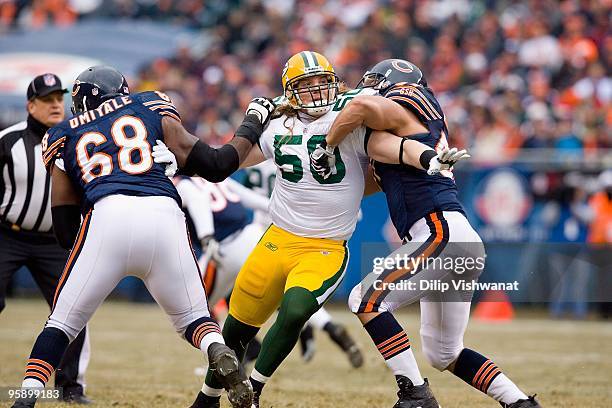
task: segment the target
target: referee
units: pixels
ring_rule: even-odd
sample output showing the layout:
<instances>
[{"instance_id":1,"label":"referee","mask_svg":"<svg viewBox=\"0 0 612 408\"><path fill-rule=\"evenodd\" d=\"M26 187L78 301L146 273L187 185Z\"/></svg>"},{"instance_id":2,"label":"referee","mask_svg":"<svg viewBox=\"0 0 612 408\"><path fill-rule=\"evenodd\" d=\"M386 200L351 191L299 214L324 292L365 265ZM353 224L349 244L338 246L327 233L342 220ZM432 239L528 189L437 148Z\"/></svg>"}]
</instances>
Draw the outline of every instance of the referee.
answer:
<instances>
[{"instance_id":1,"label":"referee","mask_svg":"<svg viewBox=\"0 0 612 408\"><path fill-rule=\"evenodd\" d=\"M52 305L56 287L69 253L59 246L53 234L50 206L50 176L46 171L42 161L41 141L47 130L64 119L64 96L67 92L56 75L48 73L35 77L27 88L27 120L16 124L0 132L0 314L4 308L7 287L14 273L24 265L28 268L48 303ZM68 402L87 404L91 401L84 396L83 375L89 360L89 343L86 339L86 329L83 330L68 349L56 372L56 386L63 388L63 399Z\"/></svg>"}]
</instances>

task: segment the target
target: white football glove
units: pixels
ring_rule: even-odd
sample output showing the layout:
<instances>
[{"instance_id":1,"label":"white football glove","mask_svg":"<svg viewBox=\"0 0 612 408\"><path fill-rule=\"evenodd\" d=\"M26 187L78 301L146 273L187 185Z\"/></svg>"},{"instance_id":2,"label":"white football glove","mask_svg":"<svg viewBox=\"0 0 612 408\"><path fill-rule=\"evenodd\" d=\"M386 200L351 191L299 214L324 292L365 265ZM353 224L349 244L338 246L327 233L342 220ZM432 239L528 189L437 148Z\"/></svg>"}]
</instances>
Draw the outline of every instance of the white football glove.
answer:
<instances>
[{"instance_id":1,"label":"white football glove","mask_svg":"<svg viewBox=\"0 0 612 408\"><path fill-rule=\"evenodd\" d=\"M326 179L333 175L337 174L336 159L334 152L334 147L330 146L324 141L324 142L318 145L310 155L310 160L312 168L319 175Z\"/></svg>"},{"instance_id":2,"label":"white football glove","mask_svg":"<svg viewBox=\"0 0 612 408\"><path fill-rule=\"evenodd\" d=\"M275 109L275 105L271 99L264 97L256 97L250 101L246 111L246 115L252 114L256 115L263 126L265 127L269 121Z\"/></svg>"},{"instance_id":3,"label":"white football glove","mask_svg":"<svg viewBox=\"0 0 612 408\"><path fill-rule=\"evenodd\" d=\"M202 250L202 254L201 259L204 259L208 261L213 260L218 262L221 256L220 251L220 247L219 242L215 240L212 236L205 236L201 241Z\"/></svg>"},{"instance_id":4,"label":"white football glove","mask_svg":"<svg viewBox=\"0 0 612 408\"><path fill-rule=\"evenodd\" d=\"M176 157L161 140L157 140L156 145L153 146L153 150L152 154L155 163L165 165L165 175L168 177L172 177L177 173L178 167Z\"/></svg>"},{"instance_id":5,"label":"white football glove","mask_svg":"<svg viewBox=\"0 0 612 408\"><path fill-rule=\"evenodd\" d=\"M443 150L430 160L429 167L427 171L428 175L434 175L446 170L450 170L454 165L454 164L460 160L466 159L471 157L465 149L459 150L456 148L450 148L446 147Z\"/></svg>"}]
</instances>

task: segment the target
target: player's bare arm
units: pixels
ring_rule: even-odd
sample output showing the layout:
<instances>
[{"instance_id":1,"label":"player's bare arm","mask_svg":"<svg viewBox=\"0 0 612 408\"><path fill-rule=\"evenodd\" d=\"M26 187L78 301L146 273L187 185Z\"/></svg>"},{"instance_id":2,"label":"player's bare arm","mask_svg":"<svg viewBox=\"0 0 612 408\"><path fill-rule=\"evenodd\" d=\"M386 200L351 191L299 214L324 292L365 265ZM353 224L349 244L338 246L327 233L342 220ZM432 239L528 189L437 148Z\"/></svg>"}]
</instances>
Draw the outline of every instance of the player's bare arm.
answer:
<instances>
[{"instance_id":1,"label":"player's bare arm","mask_svg":"<svg viewBox=\"0 0 612 408\"><path fill-rule=\"evenodd\" d=\"M364 174L365 187L364 188L364 196L368 196L376 193L381 191L380 187L376 181L373 170L372 166L368 165L368 166Z\"/></svg>"},{"instance_id":2,"label":"player's bare arm","mask_svg":"<svg viewBox=\"0 0 612 408\"><path fill-rule=\"evenodd\" d=\"M252 146L245 160L240 164L240 168L245 168L249 167L254 166L266 160L266 159L259 145L257 144Z\"/></svg>"},{"instance_id":3,"label":"player's bare arm","mask_svg":"<svg viewBox=\"0 0 612 408\"><path fill-rule=\"evenodd\" d=\"M414 117L410 117L412 114L393 101L381 96L363 95L354 98L338 116L334 122L326 138L327 145L337 146L350 132L358 127L363 126L375 130L386 130L397 135L406 135L427 132L427 129Z\"/></svg>"},{"instance_id":4,"label":"player's bare arm","mask_svg":"<svg viewBox=\"0 0 612 408\"><path fill-rule=\"evenodd\" d=\"M53 165L50 170L52 174L51 205L53 229L60 246L66 249L71 248L77 236L81 220L81 198L75 189L67 174L56 165Z\"/></svg>"},{"instance_id":5,"label":"player's bare arm","mask_svg":"<svg viewBox=\"0 0 612 408\"><path fill-rule=\"evenodd\" d=\"M433 149L417 141L399 138L400 135L410 135L429 131L411 113L392 100L379 96L358 96L347 105L334 122L326 139L328 146L337 146L351 131L360 126L364 126L373 130L367 145L368 154L371 158L384 163L394 164L405 163L421 169L426 169L420 162L420 157L424 151Z\"/></svg>"},{"instance_id":6,"label":"player's bare arm","mask_svg":"<svg viewBox=\"0 0 612 408\"><path fill-rule=\"evenodd\" d=\"M365 96L358 96L338 115L326 138L326 144L317 149L312 155L313 167L321 168L321 172L325 175L333 173L334 160L333 155L334 148L353 130L362 125L373 130L368 140L367 149L369 156L382 163L397 164L404 164L428 171L431 175L450 168L458 161L468 157L467 152L454 149L446 149L439 154L433 149L426 145L403 136L429 132L427 128L409 111L390 99L379 96Z\"/></svg>"},{"instance_id":7,"label":"player's bare arm","mask_svg":"<svg viewBox=\"0 0 612 408\"><path fill-rule=\"evenodd\" d=\"M406 138L400 138L388 131L380 130L373 130L370 135L367 146L368 156L377 161L390 164L399 164L401 159L401 163L409 164L420 169L424 169L419 160L423 152L433 149L420 142Z\"/></svg>"}]
</instances>

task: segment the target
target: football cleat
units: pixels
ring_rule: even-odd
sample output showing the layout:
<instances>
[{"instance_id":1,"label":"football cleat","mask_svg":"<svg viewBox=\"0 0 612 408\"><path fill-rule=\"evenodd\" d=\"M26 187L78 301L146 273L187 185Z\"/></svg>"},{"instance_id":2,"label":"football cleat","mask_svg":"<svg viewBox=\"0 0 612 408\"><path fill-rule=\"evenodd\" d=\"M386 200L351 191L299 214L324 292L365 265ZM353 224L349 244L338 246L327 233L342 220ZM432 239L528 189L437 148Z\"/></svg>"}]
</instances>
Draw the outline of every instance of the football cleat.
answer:
<instances>
[{"instance_id":1,"label":"football cleat","mask_svg":"<svg viewBox=\"0 0 612 408\"><path fill-rule=\"evenodd\" d=\"M535 399L535 395L531 396L529 396L528 399L522 399L515 402L511 404L508 404L500 403L502 407L507 408L541 408L541 406Z\"/></svg>"},{"instance_id":2,"label":"football cleat","mask_svg":"<svg viewBox=\"0 0 612 408\"><path fill-rule=\"evenodd\" d=\"M330 330L328 330L331 339L342 348L342 349L347 355L351 364L354 368L358 368L363 365L364 359L361 351L344 326L334 323Z\"/></svg>"},{"instance_id":3,"label":"football cleat","mask_svg":"<svg viewBox=\"0 0 612 408\"><path fill-rule=\"evenodd\" d=\"M64 402L75 404L86 405L92 404L92 400L85 396L80 386L77 390L67 390L65 389L61 399Z\"/></svg>"},{"instance_id":4,"label":"football cleat","mask_svg":"<svg viewBox=\"0 0 612 408\"><path fill-rule=\"evenodd\" d=\"M231 403L234 408L250 408L253 398L253 390L251 384L242 367L234 351L224 344L218 343L213 343L208 347L209 366L217 378L228 392L228 397Z\"/></svg>"},{"instance_id":5,"label":"football cleat","mask_svg":"<svg viewBox=\"0 0 612 408\"><path fill-rule=\"evenodd\" d=\"M415 386L411 381L411 380L404 376L396 376L396 380L400 390L397 393L399 399L393 407L394 408L440 408L440 407L433 394L426 378L423 385Z\"/></svg>"},{"instance_id":6,"label":"football cleat","mask_svg":"<svg viewBox=\"0 0 612 408\"><path fill-rule=\"evenodd\" d=\"M255 391L253 395L253 401L251 407L252 408L259 408L260 406L259 402L260 396L261 395L260 392Z\"/></svg>"},{"instance_id":7,"label":"football cleat","mask_svg":"<svg viewBox=\"0 0 612 408\"><path fill-rule=\"evenodd\" d=\"M364 362L364 359L360 349L356 346L358 345L352 345L347 351L346 349L346 353L353 368L358 368L362 366Z\"/></svg>"},{"instance_id":8,"label":"football cleat","mask_svg":"<svg viewBox=\"0 0 612 408\"><path fill-rule=\"evenodd\" d=\"M31 408L35 406L36 400L34 399L20 399L15 402L11 407L12 408Z\"/></svg>"},{"instance_id":9,"label":"football cleat","mask_svg":"<svg viewBox=\"0 0 612 408\"><path fill-rule=\"evenodd\" d=\"M195 401L193 403L189 408L220 408L220 397L212 397L205 395L201 390L197 396Z\"/></svg>"}]
</instances>

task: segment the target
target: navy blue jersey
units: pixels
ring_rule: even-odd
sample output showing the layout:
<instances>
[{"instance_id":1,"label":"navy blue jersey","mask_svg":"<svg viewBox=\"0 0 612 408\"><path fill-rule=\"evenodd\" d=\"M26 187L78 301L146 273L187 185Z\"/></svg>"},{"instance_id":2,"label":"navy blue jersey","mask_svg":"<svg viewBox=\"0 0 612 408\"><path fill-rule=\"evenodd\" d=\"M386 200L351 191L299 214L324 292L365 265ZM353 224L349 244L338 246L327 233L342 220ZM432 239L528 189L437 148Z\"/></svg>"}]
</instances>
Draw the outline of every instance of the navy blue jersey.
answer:
<instances>
[{"instance_id":1,"label":"navy blue jersey","mask_svg":"<svg viewBox=\"0 0 612 408\"><path fill-rule=\"evenodd\" d=\"M450 171L431 176L425 171L412 166L387 164L372 161L375 177L386 196L391 218L400 237L409 237L408 231L416 221L432 212L439 211L458 211L464 213L464 210L458 199L456 186ZM427 88L416 84L397 83L382 95L396 102L413 113L428 130L428 133L417 134L409 136L410 139L418 141L438 151L448 145L446 140L447 130L442 109L431 91Z\"/></svg>"},{"instance_id":2,"label":"navy blue jersey","mask_svg":"<svg viewBox=\"0 0 612 408\"><path fill-rule=\"evenodd\" d=\"M232 192L226 181L218 183L210 183L211 201L211 208L213 215L214 225L215 231L214 236L216 240L220 242L232 234L243 229L248 223L248 212L241 202L241 198L236 193Z\"/></svg>"},{"instance_id":3,"label":"navy blue jersey","mask_svg":"<svg viewBox=\"0 0 612 408\"><path fill-rule=\"evenodd\" d=\"M241 197L233 191L229 180L218 183L212 183L198 177L174 177L174 183L181 196L184 210L188 217L193 236L201 239L212 233L215 239L219 242L238 231L242 230L249 222L248 212L241 202ZM209 220L212 212L212 226Z\"/></svg>"},{"instance_id":4,"label":"navy blue jersey","mask_svg":"<svg viewBox=\"0 0 612 408\"><path fill-rule=\"evenodd\" d=\"M43 160L48 169L59 158L58 166L62 167L83 196L82 204L84 212L88 211L97 201L106 196L118 194L134 196L167 196L173 198L180 204L180 198L172 183L164 174L165 166L154 162L151 153L157 140L163 140L161 120L166 115L180 121L179 115L169 98L161 92L144 92L138 94L123 96L107 101L94 110L87 111L64 121L49 130L43 140Z\"/></svg>"},{"instance_id":5,"label":"navy blue jersey","mask_svg":"<svg viewBox=\"0 0 612 408\"><path fill-rule=\"evenodd\" d=\"M221 241L236 232L241 230L248 225L248 212L244 206L239 201L235 202L228 200L226 206L223 208L213 212L215 232L214 236L217 241Z\"/></svg>"}]
</instances>

